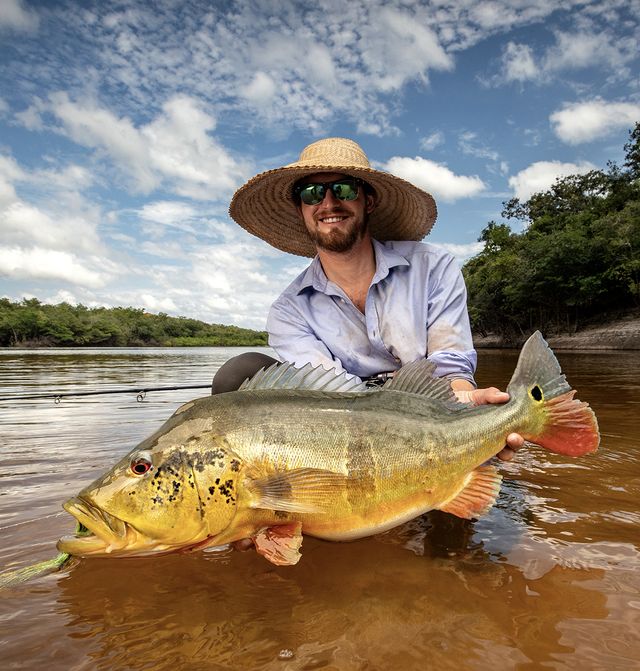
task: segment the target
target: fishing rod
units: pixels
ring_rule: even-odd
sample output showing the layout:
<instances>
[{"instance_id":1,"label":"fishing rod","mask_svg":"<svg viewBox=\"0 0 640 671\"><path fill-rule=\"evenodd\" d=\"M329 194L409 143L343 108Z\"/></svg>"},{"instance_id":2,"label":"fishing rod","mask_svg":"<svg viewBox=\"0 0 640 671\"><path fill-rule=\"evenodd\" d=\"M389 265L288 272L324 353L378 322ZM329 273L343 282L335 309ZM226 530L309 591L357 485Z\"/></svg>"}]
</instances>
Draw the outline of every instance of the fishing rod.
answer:
<instances>
[{"instance_id":1,"label":"fishing rod","mask_svg":"<svg viewBox=\"0 0 640 671\"><path fill-rule=\"evenodd\" d=\"M56 404L60 403L62 398L69 397L90 396L112 394L136 394L136 400L141 403L148 392L199 389L211 389L211 383L210 384L171 386L151 387L135 387L131 388L90 391L64 392L60 392L33 394L19 394L0 397L0 402L4 401L23 400L46 399L53 399Z\"/></svg>"}]
</instances>

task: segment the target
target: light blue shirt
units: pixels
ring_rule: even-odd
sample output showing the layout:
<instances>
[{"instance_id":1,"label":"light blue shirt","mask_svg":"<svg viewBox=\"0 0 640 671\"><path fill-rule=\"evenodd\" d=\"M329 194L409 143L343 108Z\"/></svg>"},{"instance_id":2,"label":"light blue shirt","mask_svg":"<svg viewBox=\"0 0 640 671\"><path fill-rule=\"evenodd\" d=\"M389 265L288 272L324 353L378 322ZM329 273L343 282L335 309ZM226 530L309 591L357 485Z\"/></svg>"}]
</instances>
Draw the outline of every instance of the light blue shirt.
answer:
<instances>
[{"instance_id":1,"label":"light blue shirt","mask_svg":"<svg viewBox=\"0 0 640 671\"><path fill-rule=\"evenodd\" d=\"M362 378L394 370L425 356L436 365L436 374L442 377L466 379L475 385L473 376L477 359L473 345L466 303L466 289L461 272L453 256L430 244L406 241L373 242L376 261L376 270L368 291L364 314L358 310L341 288L327 279L318 257L295 279L272 305L267 320L269 343L281 359L301 366L308 363L347 372Z\"/></svg>"}]
</instances>

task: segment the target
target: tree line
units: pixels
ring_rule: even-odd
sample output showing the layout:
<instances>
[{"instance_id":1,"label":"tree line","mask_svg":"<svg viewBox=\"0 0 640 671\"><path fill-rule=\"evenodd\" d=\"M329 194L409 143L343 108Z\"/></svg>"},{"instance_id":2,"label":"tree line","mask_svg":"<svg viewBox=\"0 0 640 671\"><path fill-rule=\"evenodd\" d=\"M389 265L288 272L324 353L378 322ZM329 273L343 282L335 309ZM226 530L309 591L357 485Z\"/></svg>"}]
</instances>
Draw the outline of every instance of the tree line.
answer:
<instances>
[{"instance_id":1,"label":"tree line","mask_svg":"<svg viewBox=\"0 0 640 671\"><path fill-rule=\"evenodd\" d=\"M105 308L88 308L82 305L73 306L65 302L54 305L44 304L34 298L14 302L2 297L0 301L0 346L177 346L267 346L267 332L219 324L209 324L198 320L182 317L171 317L164 313L152 314L140 308L127 307Z\"/></svg>"},{"instance_id":2,"label":"tree line","mask_svg":"<svg viewBox=\"0 0 640 671\"><path fill-rule=\"evenodd\" d=\"M589 323L608 320L640 309L640 121L629 134L623 167L609 161L606 170L597 170L558 179L550 189L533 195L525 203L516 198L503 203L502 218L520 223L521 232L514 232L508 224L490 221L478 239L485 243L483 250L465 264L463 270L468 290L469 310L473 331L481 335L496 334L506 341L517 341L537 327L546 333L575 331Z\"/></svg>"}]
</instances>

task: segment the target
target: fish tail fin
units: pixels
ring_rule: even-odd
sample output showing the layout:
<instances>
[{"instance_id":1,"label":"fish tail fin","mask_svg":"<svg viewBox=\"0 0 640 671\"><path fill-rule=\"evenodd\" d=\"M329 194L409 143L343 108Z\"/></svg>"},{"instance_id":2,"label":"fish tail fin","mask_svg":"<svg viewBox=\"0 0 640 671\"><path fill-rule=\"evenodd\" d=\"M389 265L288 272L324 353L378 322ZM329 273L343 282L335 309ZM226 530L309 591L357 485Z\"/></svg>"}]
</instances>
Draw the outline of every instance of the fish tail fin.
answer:
<instances>
[{"instance_id":1,"label":"fish tail fin","mask_svg":"<svg viewBox=\"0 0 640 671\"><path fill-rule=\"evenodd\" d=\"M536 331L527 341L522 349L515 372L506 390L514 399L527 393L529 406L527 427L518 430L524 438L557 453L570 456L578 456L597 450L600 440L600 436L596 416L587 403L574 399L575 392L568 383L554 354L540 333Z\"/></svg>"}]
</instances>

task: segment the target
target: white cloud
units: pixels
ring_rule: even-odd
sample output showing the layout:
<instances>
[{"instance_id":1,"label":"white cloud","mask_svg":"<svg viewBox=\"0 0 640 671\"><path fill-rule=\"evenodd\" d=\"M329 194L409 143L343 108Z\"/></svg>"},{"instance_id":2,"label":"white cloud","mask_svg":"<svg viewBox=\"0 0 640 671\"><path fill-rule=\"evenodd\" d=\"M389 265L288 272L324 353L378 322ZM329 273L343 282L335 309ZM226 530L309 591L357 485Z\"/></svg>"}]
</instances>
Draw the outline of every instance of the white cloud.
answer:
<instances>
[{"instance_id":1,"label":"white cloud","mask_svg":"<svg viewBox=\"0 0 640 671\"><path fill-rule=\"evenodd\" d=\"M624 102L609 102L602 100L595 100L587 102L567 104L561 109L551 114L550 118L555 134L564 142L571 144L577 144L594 140L608 135L618 130L626 128L631 129L636 122L640 121L640 104Z\"/></svg>"},{"instance_id":2,"label":"white cloud","mask_svg":"<svg viewBox=\"0 0 640 671\"><path fill-rule=\"evenodd\" d=\"M2 0L2 5L0 9L0 29L5 28L22 31L32 31L38 28L39 21L37 15L32 11L25 8L22 0Z\"/></svg>"},{"instance_id":3,"label":"white cloud","mask_svg":"<svg viewBox=\"0 0 640 671\"><path fill-rule=\"evenodd\" d=\"M143 307L152 312L177 312L177 306L171 298L166 297L158 298L148 293L142 293L139 298L139 300Z\"/></svg>"},{"instance_id":4,"label":"white cloud","mask_svg":"<svg viewBox=\"0 0 640 671\"><path fill-rule=\"evenodd\" d=\"M526 201L535 193L548 190L558 178L576 174L583 174L596 168L590 162L572 163L565 163L557 161L540 161L532 164L509 179L509 186L513 189L514 195L522 201Z\"/></svg>"},{"instance_id":5,"label":"white cloud","mask_svg":"<svg viewBox=\"0 0 640 671\"><path fill-rule=\"evenodd\" d=\"M538 79L541 73L535 62L532 49L528 45L509 42L505 48L502 57L502 66L503 76L506 82L521 82Z\"/></svg>"},{"instance_id":6,"label":"white cloud","mask_svg":"<svg viewBox=\"0 0 640 671\"><path fill-rule=\"evenodd\" d=\"M89 268L79 259L71 253L38 248L25 249L18 247L0 247L0 274L15 279L22 279L59 280L94 288L104 286L109 276Z\"/></svg>"},{"instance_id":7,"label":"white cloud","mask_svg":"<svg viewBox=\"0 0 640 671\"><path fill-rule=\"evenodd\" d=\"M384 166L389 172L410 182L433 195L437 199L450 202L463 198L474 196L483 191L486 187L482 180L477 176L471 176L457 175L445 166L421 157L410 158L406 157L392 157Z\"/></svg>"},{"instance_id":8,"label":"white cloud","mask_svg":"<svg viewBox=\"0 0 640 671\"><path fill-rule=\"evenodd\" d=\"M421 138L419 144L420 148L426 151L431 151L438 146L442 145L445 141L444 133L440 131L436 131L428 136Z\"/></svg>"},{"instance_id":9,"label":"white cloud","mask_svg":"<svg viewBox=\"0 0 640 671\"><path fill-rule=\"evenodd\" d=\"M173 201L157 201L145 204L139 212L139 216L143 219L152 222L170 226L191 219L196 213L195 207L185 202Z\"/></svg>"},{"instance_id":10,"label":"white cloud","mask_svg":"<svg viewBox=\"0 0 640 671\"><path fill-rule=\"evenodd\" d=\"M410 13L385 7L375 11L375 20L364 26L364 47L361 55L369 77L369 83L382 92L397 90L406 82L417 77L426 80L428 69L449 70L453 69L453 59L442 47L436 34L428 24L419 21Z\"/></svg>"},{"instance_id":11,"label":"white cloud","mask_svg":"<svg viewBox=\"0 0 640 671\"><path fill-rule=\"evenodd\" d=\"M269 104L276 94L276 84L272 78L264 72L258 70L250 82L245 86L241 87L241 94L250 102L255 105L262 105Z\"/></svg>"},{"instance_id":12,"label":"white cloud","mask_svg":"<svg viewBox=\"0 0 640 671\"><path fill-rule=\"evenodd\" d=\"M556 44L548 50L544 57L543 67L547 72L578 69L591 66L619 68L637 55L637 40L630 41L618 35L614 35L607 31L597 32L577 32L569 33L556 31Z\"/></svg>"},{"instance_id":13,"label":"white cloud","mask_svg":"<svg viewBox=\"0 0 640 671\"><path fill-rule=\"evenodd\" d=\"M494 162L499 160L499 154L485 145L478 137L477 133L469 131L465 131L458 137L458 145L461 151L466 154L489 160Z\"/></svg>"},{"instance_id":14,"label":"white cloud","mask_svg":"<svg viewBox=\"0 0 640 671\"><path fill-rule=\"evenodd\" d=\"M433 243L435 246L443 248L455 257L461 265L469 258L476 255L484 248L484 242L475 242L473 243L464 244L448 243Z\"/></svg>"},{"instance_id":15,"label":"white cloud","mask_svg":"<svg viewBox=\"0 0 640 671\"><path fill-rule=\"evenodd\" d=\"M120 118L93 102L73 102L65 92L51 95L51 110L62 123L66 133L77 143L106 154L118 168L122 169L134 180L132 191L148 193L163 185L178 195L207 200L227 197L248 175L248 166L234 159L209 133L215 129L216 121L197 100L183 95L174 96L163 104L161 113L151 122L138 128L131 120L125 117Z\"/></svg>"},{"instance_id":16,"label":"white cloud","mask_svg":"<svg viewBox=\"0 0 640 671\"><path fill-rule=\"evenodd\" d=\"M605 68L611 71L613 79L627 78L629 74L626 65L637 57L637 37L631 34L625 35L624 31L608 29L600 20L596 25L593 20L582 19L583 26L572 32L554 31L555 43L543 50L536 56L533 47L527 44L509 41L503 50L500 62L500 72L489 79L487 83L495 85L516 82L522 83L530 81L539 83L551 81L561 73L592 67Z\"/></svg>"}]
</instances>

